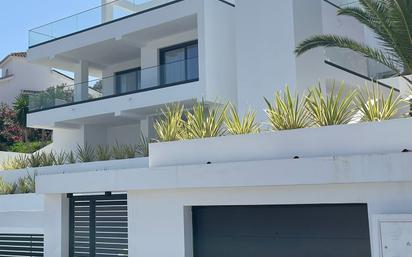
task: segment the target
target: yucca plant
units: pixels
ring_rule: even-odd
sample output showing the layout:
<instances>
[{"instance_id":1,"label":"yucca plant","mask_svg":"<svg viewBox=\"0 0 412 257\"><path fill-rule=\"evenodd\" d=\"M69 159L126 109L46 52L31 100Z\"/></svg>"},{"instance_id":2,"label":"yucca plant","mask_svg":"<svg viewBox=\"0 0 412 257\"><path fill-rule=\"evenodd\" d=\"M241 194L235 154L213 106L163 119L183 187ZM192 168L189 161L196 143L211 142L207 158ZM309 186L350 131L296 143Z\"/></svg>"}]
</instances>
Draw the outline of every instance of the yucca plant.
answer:
<instances>
[{"instance_id":1,"label":"yucca plant","mask_svg":"<svg viewBox=\"0 0 412 257\"><path fill-rule=\"evenodd\" d=\"M122 148L122 149L124 153L125 158L130 159L135 158L136 156L136 146L134 145L124 145Z\"/></svg>"},{"instance_id":2,"label":"yucca plant","mask_svg":"<svg viewBox=\"0 0 412 257\"><path fill-rule=\"evenodd\" d=\"M66 164L68 156L66 152L62 151L58 153L56 153L54 155L54 161L53 165L62 165Z\"/></svg>"},{"instance_id":3,"label":"yucca plant","mask_svg":"<svg viewBox=\"0 0 412 257\"><path fill-rule=\"evenodd\" d=\"M111 154L110 147L107 145L98 145L96 149L96 154L97 160L102 161L106 161L111 159Z\"/></svg>"},{"instance_id":4,"label":"yucca plant","mask_svg":"<svg viewBox=\"0 0 412 257\"><path fill-rule=\"evenodd\" d=\"M4 181L3 177L0 176L0 195L3 195L14 194L16 190L16 184L14 183L8 183Z\"/></svg>"},{"instance_id":5,"label":"yucca plant","mask_svg":"<svg viewBox=\"0 0 412 257\"><path fill-rule=\"evenodd\" d=\"M264 99L267 105L267 109L265 111L269 120L269 124L272 130L286 130L303 128L310 127L312 124L308 116L308 112L305 106L305 101L301 101L298 94L292 95L288 86L286 86L283 95L279 91L275 93L275 98L273 106L270 101L265 98Z\"/></svg>"},{"instance_id":6,"label":"yucca plant","mask_svg":"<svg viewBox=\"0 0 412 257\"><path fill-rule=\"evenodd\" d=\"M184 130L184 123L182 118L183 114L184 107L183 105L175 104L176 105L167 106L161 110L162 114L160 118L156 120L154 124L154 128L157 134L158 140L162 142L173 141L179 140L183 138Z\"/></svg>"},{"instance_id":7,"label":"yucca plant","mask_svg":"<svg viewBox=\"0 0 412 257\"><path fill-rule=\"evenodd\" d=\"M136 149L137 155L141 156L142 157L148 157L149 155L149 146L150 140L146 137L144 135L142 131L140 131L139 139L139 143L137 144Z\"/></svg>"},{"instance_id":8,"label":"yucca plant","mask_svg":"<svg viewBox=\"0 0 412 257\"><path fill-rule=\"evenodd\" d=\"M70 151L68 155L67 156L67 161L69 164L73 164L76 163L76 158L74 153L72 152L74 151Z\"/></svg>"},{"instance_id":9,"label":"yucca plant","mask_svg":"<svg viewBox=\"0 0 412 257\"><path fill-rule=\"evenodd\" d=\"M31 166L29 164L28 157L25 155L19 155L13 158L10 158L4 161L3 162L1 166L3 170L10 170L23 169Z\"/></svg>"},{"instance_id":10,"label":"yucca plant","mask_svg":"<svg viewBox=\"0 0 412 257\"><path fill-rule=\"evenodd\" d=\"M111 154L113 158L117 160L124 159L126 158L125 151L124 152L124 147L122 145L121 146L117 140L116 142L111 148Z\"/></svg>"},{"instance_id":11,"label":"yucca plant","mask_svg":"<svg viewBox=\"0 0 412 257\"><path fill-rule=\"evenodd\" d=\"M31 154L30 155L27 159L28 163L28 167L38 167L42 166L42 155L38 152Z\"/></svg>"},{"instance_id":12,"label":"yucca plant","mask_svg":"<svg viewBox=\"0 0 412 257\"><path fill-rule=\"evenodd\" d=\"M320 126L326 126L333 125L346 124L350 122L353 118L356 112L354 101L357 94L357 90L351 90L345 93L345 87L343 83L336 92L334 85L329 94L325 94L322 90L320 85L317 87L309 90L309 94L306 98L306 107L309 113L309 116L315 125Z\"/></svg>"},{"instance_id":13,"label":"yucca plant","mask_svg":"<svg viewBox=\"0 0 412 257\"><path fill-rule=\"evenodd\" d=\"M359 94L357 98L357 107L362 116L362 121L380 121L392 119L398 112L402 105L405 101L399 96L395 97L393 88L391 89L387 97L385 97L384 93L379 90L376 86L373 86L372 89L366 87L365 91Z\"/></svg>"},{"instance_id":14,"label":"yucca plant","mask_svg":"<svg viewBox=\"0 0 412 257\"><path fill-rule=\"evenodd\" d=\"M83 145L85 146L77 145L77 152L76 150L77 159L81 162L91 162L95 161L95 148L90 145L86 143Z\"/></svg>"},{"instance_id":15,"label":"yucca plant","mask_svg":"<svg viewBox=\"0 0 412 257\"><path fill-rule=\"evenodd\" d=\"M259 133L260 129L260 128L259 124L255 121L256 117L256 113L251 111L247 111L242 119L239 115L236 108L231 104L228 112L225 117L225 122L226 128L229 134L235 135L248 134L254 134Z\"/></svg>"},{"instance_id":16,"label":"yucca plant","mask_svg":"<svg viewBox=\"0 0 412 257\"><path fill-rule=\"evenodd\" d=\"M211 107L207 107L204 101L195 104L192 111L186 111L187 120L184 124L186 136L191 139L200 138L218 137L224 135L226 131L224 124L226 113L227 107L228 105L221 106L219 105Z\"/></svg>"},{"instance_id":17,"label":"yucca plant","mask_svg":"<svg viewBox=\"0 0 412 257\"><path fill-rule=\"evenodd\" d=\"M56 158L54 153L52 152L48 153L42 152L40 155L40 166L45 167L54 165L56 162Z\"/></svg>"},{"instance_id":18,"label":"yucca plant","mask_svg":"<svg viewBox=\"0 0 412 257\"><path fill-rule=\"evenodd\" d=\"M24 194L27 193L35 193L35 180L36 174L32 175L28 174L27 176L20 178L19 179L17 183L17 191Z\"/></svg>"}]
</instances>

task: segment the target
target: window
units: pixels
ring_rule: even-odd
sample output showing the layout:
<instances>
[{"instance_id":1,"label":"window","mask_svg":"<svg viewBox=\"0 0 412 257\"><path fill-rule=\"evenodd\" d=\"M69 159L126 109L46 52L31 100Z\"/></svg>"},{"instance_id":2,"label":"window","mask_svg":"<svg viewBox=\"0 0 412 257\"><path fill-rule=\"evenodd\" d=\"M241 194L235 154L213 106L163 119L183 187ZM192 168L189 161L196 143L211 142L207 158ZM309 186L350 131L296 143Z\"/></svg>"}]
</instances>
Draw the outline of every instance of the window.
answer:
<instances>
[{"instance_id":1,"label":"window","mask_svg":"<svg viewBox=\"0 0 412 257\"><path fill-rule=\"evenodd\" d=\"M161 49L160 49L159 53L161 68L160 66L161 78L161 85L165 85L198 79L199 75L198 66L198 41L192 41L190 42L181 44Z\"/></svg>"},{"instance_id":2,"label":"window","mask_svg":"<svg viewBox=\"0 0 412 257\"><path fill-rule=\"evenodd\" d=\"M140 67L129 70L118 72L117 72L115 76L116 78L116 94L120 94L135 91L140 89Z\"/></svg>"}]
</instances>

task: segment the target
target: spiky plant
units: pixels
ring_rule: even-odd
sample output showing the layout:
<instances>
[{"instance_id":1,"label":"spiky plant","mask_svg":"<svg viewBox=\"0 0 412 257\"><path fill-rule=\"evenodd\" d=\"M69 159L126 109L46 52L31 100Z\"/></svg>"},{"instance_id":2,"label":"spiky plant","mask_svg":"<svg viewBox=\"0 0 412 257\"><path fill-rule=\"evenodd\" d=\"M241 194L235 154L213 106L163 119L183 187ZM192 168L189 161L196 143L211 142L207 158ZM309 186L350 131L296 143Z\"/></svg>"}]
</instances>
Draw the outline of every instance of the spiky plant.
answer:
<instances>
[{"instance_id":1,"label":"spiky plant","mask_svg":"<svg viewBox=\"0 0 412 257\"><path fill-rule=\"evenodd\" d=\"M67 156L67 161L69 164L73 164L76 163L76 158L74 153L72 152L74 151L70 151L68 155Z\"/></svg>"},{"instance_id":2,"label":"spiky plant","mask_svg":"<svg viewBox=\"0 0 412 257\"><path fill-rule=\"evenodd\" d=\"M95 161L95 148L90 145L87 143L85 143L84 146L78 145L77 146L77 152L76 150L77 159L81 162L91 162Z\"/></svg>"},{"instance_id":3,"label":"spiky plant","mask_svg":"<svg viewBox=\"0 0 412 257\"><path fill-rule=\"evenodd\" d=\"M145 136L144 135L142 131L140 131L139 138L139 142L136 147L137 156L138 155L142 157L148 157L149 155L149 146L150 140Z\"/></svg>"},{"instance_id":4,"label":"spiky plant","mask_svg":"<svg viewBox=\"0 0 412 257\"><path fill-rule=\"evenodd\" d=\"M183 138L184 130L184 123L182 118L184 107L183 105L175 104L174 105L168 106L161 110L162 114L160 118L156 120L154 124L154 128L157 134L158 140L162 142L173 141L179 140Z\"/></svg>"},{"instance_id":5,"label":"spiky plant","mask_svg":"<svg viewBox=\"0 0 412 257\"><path fill-rule=\"evenodd\" d=\"M25 155L19 155L13 158L10 158L4 161L3 162L1 166L2 169L5 170L10 170L23 169L29 167L30 167L29 161L27 156Z\"/></svg>"},{"instance_id":6,"label":"spiky plant","mask_svg":"<svg viewBox=\"0 0 412 257\"><path fill-rule=\"evenodd\" d=\"M30 155L27 159L29 168L30 167L38 167L42 166L42 155L38 152L34 152L36 153L30 154Z\"/></svg>"},{"instance_id":7,"label":"spiky plant","mask_svg":"<svg viewBox=\"0 0 412 257\"><path fill-rule=\"evenodd\" d=\"M56 162L56 157L54 153L54 152L47 153L43 152L40 155L40 166L45 167L54 165Z\"/></svg>"},{"instance_id":8,"label":"spiky plant","mask_svg":"<svg viewBox=\"0 0 412 257\"><path fill-rule=\"evenodd\" d=\"M116 143L111 147L111 154L113 158L117 160L123 159L127 158L126 157L123 145L122 147L119 143L116 139Z\"/></svg>"},{"instance_id":9,"label":"spiky plant","mask_svg":"<svg viewBox=\"0 0 412 257\"><path fill-rule=\"evenodd\" d=\"M131 159L136 157L136 146L134 145L130 145L130 144L128 145L123 145L122 147L123 155L124 155L126 159Z\"/></svg>"},{"instance_id":10,"label":"spiky plant","mask_svg":"<svg viewBox=\"0 0 412 257\"><path fill-rule=\"evenodd\" d=\"M228 112L225 117L225 122L226 128L229 134L235 135L246 134L254 134L259 133L260 129L260 125L255 121L256 117L256 113L251 111L247 111L243 117L243 119L241 118L240 117L237 111L236 107L235 107L231 104L230 104Z\"/></svg>"},{"instance_id":11,"label":"spiky plant","mask_svg":"<svg viewBox=\"0 0 412 257\"><path fill-rule=\"evenodd\" d=\"M192 111L186 111L185 116L186 114L187 120L185 123L185 132L188 138L192 139L199 138L205 138L223 136L226 131L224 127L224 124L227 107L227 104L223 106L219 105L207 107L205 102L203 101L195 104Z\"/></svg>"},{"instance_id":12,"label":"spiky plant","mask_svg":"<svg viewBox=\"0 0 412 257\"><path fill-rule=\"evenodd\" d=\"M345 87L343 83L336 92L334 85L329 94L325 94L322 90L320 85L317 87L309 90L309 94L306 98L306 107L309 113L309 116L315 125L320 126L326 126L333 125L346 124L350 122L353 118L356 112L354 101L357 94L356 90L345 91Z\"/></svg>"},{"instance_id":13,"label":"spiky plant","mask_svg":"<svg viewBox=\"0 0 412 257\"><path fill-rule=\"evenodd\" d=\"M395 97L393 88L385 98L385 94L374 85L371 89L367 87L364 91L359 94L357 98L357 107L362 116L362 121L380 121L392 119L398 112L399 110L405 102L400 96Z\"/></svg>"},{"instance_id":14,"label":"spiky plant","mask_svg":"<svg viewBox=\"0 0 412 257\"><path fill-rule=\"evenodd\" d=\"M30 175L29 173L27 176L20 178L19 179L17 183L17 191L24 194L27 193L35 193L35 180L36 174Z\"/></svg>"},{"instance_id":15,"label":"spiky plant","mask_svg":"<svg viewBox=\"0 0 412 257\"><path fill-rule=\"evenodd\" d=\"M264 98L267 108L265 111L269 120L269 124L272 130L276 131L279 130L286 130L303 128L310 127L312 124L308 116L308 112L305 106L305 101L301 101L301 100L298 94L292 95L288 86L286 86L282 95L279 91L275 93L275 99L273 105L268 99Z\"/></svg>"},{"instance_id":16,"label":"spiky plant","mask_svg":"<svg viewBox=\"0 0 412 257\"><path fill-rule=\"evenodd\" d=\"M342 15L352 17L365 25L375 33L380 45L380 48L375 48L347 37L332 35L315 35L305 40L296 47L295 52L298 56L311 49L319 47L335 47L349 49L361 54L366 57L374 60L388 67L395 72L402 75L412 74L412 1L408 0L359 0L360 7L348 6L338 10L338 15Z\"/></svg>"},{"instance_id":17,"label":"spiky plant","mask_svg":"<svg viewBox=\"0 0 412 257\"><path fill-rule=\"evenodd\" d=\"M62 151L61 152L55 153L54 156L54 161L53 165L62 165L66 164L68 158L68 154L66 152Z\"/></svg>"},{"instance_id":18,"label":"spiky plant","mask_svg":"<svg viewBox=\"0 0 412 257\"><path fill-rule=\"evenodd\" d=\"M111 154L110 147L107 145L98 145L96 149L96 154L97 160L102 161L106 161L111 159Z\"/></svg>"},{"instance_id":19,"label":"spiky plant","mask_svg":"<svg viewBox=\"0 0 412 257\"><path fill-rule=\"evenodd\" d=\"M14 183L9 183L4 181L3 177L0 176L0 195L3 195L14 194L16 190L16 184Z\"/></svg>"}]
</instances>

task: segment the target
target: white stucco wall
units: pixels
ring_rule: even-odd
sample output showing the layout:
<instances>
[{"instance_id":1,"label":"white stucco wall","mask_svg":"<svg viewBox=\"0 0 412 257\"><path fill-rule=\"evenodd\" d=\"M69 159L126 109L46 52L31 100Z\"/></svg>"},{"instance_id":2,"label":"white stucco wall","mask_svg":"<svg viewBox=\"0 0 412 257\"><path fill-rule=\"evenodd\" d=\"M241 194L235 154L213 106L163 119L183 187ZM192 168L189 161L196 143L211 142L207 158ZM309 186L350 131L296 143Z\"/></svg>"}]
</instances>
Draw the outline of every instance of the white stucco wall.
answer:
<instances>
[{"instance_id":1,"label":"white stucco wall","mask_svg":"<svg viewBox=\"0 0 412 257\"><path fill-rule=\"evenodd\" d=\"M16 97L24 90L40 91L52 86L60 85L65 83L68 84L73 82L69 79L52 71L51 68L27 62L26 58L20 57L9 57L9 60L4 63L0 68L4 69L8 69L9 74L14 76L9 79L3 80L0 79L0 102L3 102L12 105Z\"/></svg>"}]
</instances>

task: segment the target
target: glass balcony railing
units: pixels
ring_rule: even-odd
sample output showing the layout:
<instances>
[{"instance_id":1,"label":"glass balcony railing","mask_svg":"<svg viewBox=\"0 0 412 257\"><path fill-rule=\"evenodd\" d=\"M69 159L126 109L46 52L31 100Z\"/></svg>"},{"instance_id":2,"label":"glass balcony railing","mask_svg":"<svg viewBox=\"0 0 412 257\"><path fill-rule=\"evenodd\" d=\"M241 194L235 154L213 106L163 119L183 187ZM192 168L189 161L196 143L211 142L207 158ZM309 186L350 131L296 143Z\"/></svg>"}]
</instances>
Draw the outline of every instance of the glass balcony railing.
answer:
<instances>
[{"instance_id":1,"label":"glass balcony railing","mask_svg":"<svg viewBox=\"0 0 412 257\"><path fill-rule=\"evenodd\" d=\"M109 0L109 3L79 13L47 24L33 29L29 31L29 47L31 47L48 41L62 37L103 24L131 15L149 10L154 8L163 6L168 3L175 2L171 0Z\"/></svg>"},{"instance_id":2,"label":"glass balcony railing","mask_svg":"<svg viewBox=\"0 0 412 257\"><path fill-rule=\"evenodd\" d=\"M97 79L82 83L70 85L64 85L48 88L47 90L35 93L29 95L29 111L32 112L79 103L129 94L142 92L167 87L199 80L198 57L143 69L136 69L118 73L114 76Z\"/></svg>"}]
</instances>

